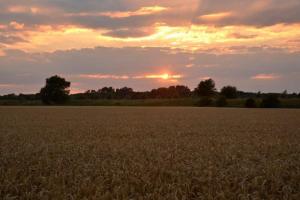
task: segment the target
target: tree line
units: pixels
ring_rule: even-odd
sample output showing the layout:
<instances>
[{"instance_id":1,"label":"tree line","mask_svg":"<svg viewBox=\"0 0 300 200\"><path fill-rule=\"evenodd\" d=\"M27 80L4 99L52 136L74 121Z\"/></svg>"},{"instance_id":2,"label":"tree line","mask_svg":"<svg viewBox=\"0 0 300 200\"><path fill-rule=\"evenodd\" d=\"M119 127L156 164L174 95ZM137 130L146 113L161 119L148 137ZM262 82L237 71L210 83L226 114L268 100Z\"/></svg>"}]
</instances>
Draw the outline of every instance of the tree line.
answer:
<instances>
[{"instance_id":1,"label":"tree line","mask_svg":"<svg viewBox=\"0 0 300 200\"><path fill-rule=\"evenodd\" d=\"M139 92L135 91L131 88L127 87L120 88L106 87L96 90L89 90L83 93L74 94L70 94L69 89L71 85L71 82L67 81L63 78L56 75L46 79L46 85L36 94L11 94L0 96L0 100L28 100L26 101L40 100L45 104L51 105L67 103L70 99L77 100L86 100L109 99L165 99L188 98L199 98L197 105L200 106L209 106L213 105L222 107L227 105L227 100L232 99L241 98L245 99L244 107L280 107L280 98L300 98L300 93L298 94L294 93L290 94L286 91L282 92L281 94L277 93L262 93L246 92L240 91L234 86L225 86L219 91L217 91L215 81L211 79L201 81L193 91L186 86L180 85L153 89L149 91ZM257 103L258 98L263 100Z\"/></svg>"}]
</instances>

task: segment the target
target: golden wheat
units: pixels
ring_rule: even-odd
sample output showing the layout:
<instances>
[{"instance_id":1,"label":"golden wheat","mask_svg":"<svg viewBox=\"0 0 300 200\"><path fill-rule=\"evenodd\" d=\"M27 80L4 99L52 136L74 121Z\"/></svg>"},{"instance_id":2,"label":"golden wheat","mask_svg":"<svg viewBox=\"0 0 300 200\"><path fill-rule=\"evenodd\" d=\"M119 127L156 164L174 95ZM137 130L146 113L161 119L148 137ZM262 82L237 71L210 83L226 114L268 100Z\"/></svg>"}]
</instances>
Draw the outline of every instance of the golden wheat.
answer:
<instances>
[{"instance_id":1,"label":"golden wheat","mask_svg":"<svg viewBox=\"0 0 300 200\"><path fill-rule=\"evenodd\" d=\"M264 110L197 108L110 108L88 107L0 107L0 199L134 199L138 200L147 199L157 200L162 199L184 199L188 200L197 199L300 199L300 110Z\"/></svg>"}]
</instances>

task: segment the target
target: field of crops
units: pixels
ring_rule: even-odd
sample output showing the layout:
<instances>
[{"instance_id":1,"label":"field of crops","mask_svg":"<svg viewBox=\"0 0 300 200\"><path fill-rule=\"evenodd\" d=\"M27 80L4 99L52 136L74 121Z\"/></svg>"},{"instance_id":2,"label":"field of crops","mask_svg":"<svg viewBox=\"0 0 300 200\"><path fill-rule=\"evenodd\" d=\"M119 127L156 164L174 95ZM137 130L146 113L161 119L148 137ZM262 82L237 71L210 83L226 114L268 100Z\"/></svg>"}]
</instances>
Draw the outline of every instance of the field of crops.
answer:
<instances>
[{"instance_id":1,"label":"field of crops","mask_svg":"<svg viewBox=\"0 0 300 200\"><path fill-rule=\"evenodd\" d=\"M213 199L300 199L300 110L282 110L211 108L148 108L136 107L132 108L122 107L0 107L0 199L131 199L135 200L150 199L156 200L163 199L178 200Z\"/></svg>"}]
</instances>

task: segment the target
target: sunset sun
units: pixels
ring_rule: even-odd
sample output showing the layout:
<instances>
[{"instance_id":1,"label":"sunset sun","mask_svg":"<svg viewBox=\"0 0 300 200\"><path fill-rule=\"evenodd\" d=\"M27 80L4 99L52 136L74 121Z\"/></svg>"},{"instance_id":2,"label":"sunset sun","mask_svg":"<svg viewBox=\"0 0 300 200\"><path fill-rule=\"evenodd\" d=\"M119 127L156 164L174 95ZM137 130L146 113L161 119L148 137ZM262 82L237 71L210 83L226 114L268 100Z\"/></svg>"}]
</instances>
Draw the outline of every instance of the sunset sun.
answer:
<instances>
[{"instance_id":1,"label":"sunset sun","mask_svg":"<svg viewBox=\"0 0 300 200\"><path fill-rule=\"evenodd\" d=\"M161 75L162 79L167 80L169 79L169 74L165 73L167 74L163 74L162 77Z\"/></svg>"}]
</instances>

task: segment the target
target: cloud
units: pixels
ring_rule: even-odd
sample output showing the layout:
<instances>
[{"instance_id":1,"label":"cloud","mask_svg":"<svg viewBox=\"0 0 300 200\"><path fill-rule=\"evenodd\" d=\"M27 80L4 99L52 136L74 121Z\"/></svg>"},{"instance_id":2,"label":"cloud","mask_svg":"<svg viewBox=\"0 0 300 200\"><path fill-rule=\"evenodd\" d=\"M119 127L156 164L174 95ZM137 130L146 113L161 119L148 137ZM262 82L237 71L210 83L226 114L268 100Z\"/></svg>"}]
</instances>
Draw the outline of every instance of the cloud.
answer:
<instances>
[{"instance_id":1,"label":"cloud","mask_svg":"<svg viewBox=\"0 0 300 200\"><path fill-rule=\"evenodd\" d=\"M226 3L221 3L217 0L202 0L198 7L197 16L193 21L197 24L211 24L224 26L233 25L242 25L265 26L269 26L282 23L300 23L300 16L299 12L300 8L300 2L297 0L282 1L280 0L245 0L241 1L237 0L227 0Z\"/></svg>"},{"instance_id":2,"label":"cloud","mask_svg":"<svg viewBox=\"0 0 300 200\"><path fill-rule=\"evenodd\" d=\"M1 35L1 32L0 34L0 43L5 44L13 44L23 42L27 42L27 41L20 37L16 36L9 36Z\"/></svg>"},{"instance_id":3,"label":"cloud","mask_svg":"<svg viewBox=\"0 0 300 200\"><path fill-rule=\"evenodd\" d=\"M138 29L142 27L152 27L157 23L163 23L169 26L184 26L209 24L222 26L239 25L268 26L283 23L300 23L300 2L297 0L284 1L280 0L246 0L242 1L236 0L227 0L226 3L222 3L218 0L189 0L185 1L177 0L168 1L164 0L159 2L152 0L147 1L131 0L119 0L115 1L107 0L96 1L92 0L80 1L63 0L57 1L58 0L23 1L11 0L0 2L0 24L7 24L15 22L31 28L38 26L47 25L55 26L64 25L75 25L81 27L96 29L106 29L112 31L127 28L133 28Z\"/></svg>"},{"instance_id":4,"label":"cloud","mask_svg":"<svg viewBox=\"0 0 300 200\"><path fill-rule=\"evenodd\" d=\"M117 79L115 80L121 79L125 79L123 80L129 79L129 76L125 75L119 75L103 74L81 74L77 77L91 79Z\"/></svg>"},{"instance_id":5,"label":"cloud","mask_svg":"<svg viewBox=\"0 0 300 200\"><path fill-rule=\"evenodd\" d=\"M233 43L244 43L240 45L252 45L257 44L283 47L283 44L289 44L287 48L300 49L293 44L285 42L293 38L298 38L300 34L300 16L299 12L300 4L298 0L283 1L279 0L246 0L242 1L234 0L227 0L225 4L217 0L191 0L183 1L179 0L163 1L118 0L114 1L108 0L95 1L91 0L82 1L60 0L38 0L23 1L11 0L0 2L0 29L6 36L22 38L28 42L27 44L5 45L10 48L34 52L87 48L92 48L98 46L121 47L136 46L181 48L192 51L204 48L209 49L232 46Z\"/></svg>"},{"instance_id":6,"label":"cloud","mask_svg":"<svg viewBox=\"0 0 300 200\"><path fill-rule=\"evenodd\" d=\"M227 18L232 16L234 15L230 12L223 12L219 13L215 13L204 15L199 16L198 19L206 21L212 21L210 22L218 21L222 19Z\"/></svg>"},{"instance_id":7,"label":"cloud","mask_svg":"<svg viewBox=\"0 0 300 200\"><path fill-rule=\"evenodd\" d=\"M126 11L120 12L122 11L104 12L94 12L76 13L68 13L64 15L67 16L98 16L96 17L106 16L112 18L125 18L134 16L138 16L149 15L161 12L166 10L169 9L164 7L158 6L154 6L152 7L143 7L135 11Z\"/></svg>"},{"instance_id":8,"label":"cloud","mask_svg":"<svg viewBox=\"0 0 300 200\"><path fill-rule=\"evenodd\" d=\"M102 35L118 38L133 38L137 37L137 38L141 37L145 37L151 35L155 33L155 30L152 28L146 27L142 27L144 28L136 29L135 28L129 29L119 29L111 31L106 32Z\"/></svg>"},{"instance_id":9,"label":"cloud","mask_svg":"<svg viewBox=\"0 0 300 200\"><path fill-rule=\"evenodd\" d=\"M275 91L279 92L285 90L298 92L300 69L299 53L289 53L282 51L275 51L271 49L264 49L254 48L250 51L244 51L240 54L215 54L207 52L186 52L178 51L174 53L174 49L166 48L145 48L131 47L117 48L99 47L78 50L58 51L51 53L30 53L14 50L5 50L5 56L0 57L0 84L8 84L23 85L23 88L0 88L0 93L15 92L38 92L43 85L46 78L56 74L61 75L72 82L77 84L71 87L83 90L92 89L97 89L106 86L121 87L126 86L134 88L136 90L146 90L158 87L167 86L174 84L181 84L186 85L193 89L203 77L211 77L216 81L218 88L229 84L237 86L240 89L250 91ZM275 78L271 81L257 81L257 78L271 78ZM187 68L188 64L193 64L193 67ZM256 79L248 78L256 76ZM276 80L277 75L281 77Z\"/></svg>"},{"instance_id":10,"label":"cloud","mask_svg":"<svg viewBox=\"0 0 300 200\"><path fill-rule=\"evenodd\" d=\"M299 68L300 4L299 0L284 1L280 0L228 0L224 3L218 0L164 0L158 1L150 0L146 1L136 0L87 0L83 1L75 0L10 0L0 2L0 84L23 84L27 87L26 91L38 91L45 78L54 74L60 74L79 84L74 88L83 90L105 85L120 86L126 85L141 90L171 84L160 80L165 77L181 75L176 79L178 84L185 84L195 88L201 77L213 77L219 85L232 84L246 90L281 90L285 89L296 90L299 83ZM270 81L256 81L268 78L270 74L281 76ZM7 87L6 90L0 89L1 93L9 91ZM24 89L16 88L16 92Z\"/></svg>"},{"instance_id":11,"label":"cloud","mask_svg":"<svg viewBox=\"0 0 300 200\"><path fill-rule=\"evenodd\" d=\"M258 80L273 80L281 78L281 76L276 74L258 74L252 77L251 78L251 79Z\"/></svg>"}]
</instances>

